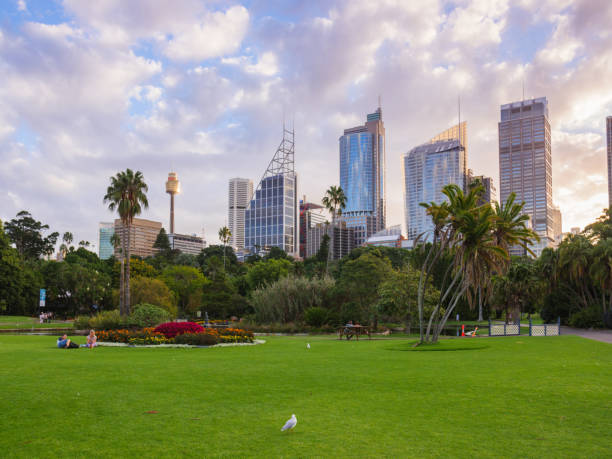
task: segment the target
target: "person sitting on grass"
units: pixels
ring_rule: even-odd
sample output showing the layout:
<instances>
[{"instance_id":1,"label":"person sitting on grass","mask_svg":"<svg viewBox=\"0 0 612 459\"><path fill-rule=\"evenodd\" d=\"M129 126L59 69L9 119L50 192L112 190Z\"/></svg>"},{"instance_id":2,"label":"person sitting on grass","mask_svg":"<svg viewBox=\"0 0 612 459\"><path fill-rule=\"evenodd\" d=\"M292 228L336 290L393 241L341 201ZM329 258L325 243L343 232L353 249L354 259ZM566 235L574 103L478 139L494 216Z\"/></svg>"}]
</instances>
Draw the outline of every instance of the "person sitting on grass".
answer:
<instances>
[{"instance_id":1,"label":"person sitting on grass","mask_svg":"<svg viewBox=\"0 0 612 459\"><path fill-rule=\"evenodd\" d=\"M62 335L64 336L58 338L57 343L57 347L61 349L76 348L80 347L70 339L68 338L66 334Z\"/></svg>"},{"instance_id":2,"label":"person sitting on grass","mask_svg":"<svg viewBox=\"0 0 612 459\"><path fill-rule=\"evenodd\" d=\"M86 346L87 347L91 349L97 346L97 336L95 335L95 331L92 329L87 337L87 341Z\"/></svg>"}]
</instances>

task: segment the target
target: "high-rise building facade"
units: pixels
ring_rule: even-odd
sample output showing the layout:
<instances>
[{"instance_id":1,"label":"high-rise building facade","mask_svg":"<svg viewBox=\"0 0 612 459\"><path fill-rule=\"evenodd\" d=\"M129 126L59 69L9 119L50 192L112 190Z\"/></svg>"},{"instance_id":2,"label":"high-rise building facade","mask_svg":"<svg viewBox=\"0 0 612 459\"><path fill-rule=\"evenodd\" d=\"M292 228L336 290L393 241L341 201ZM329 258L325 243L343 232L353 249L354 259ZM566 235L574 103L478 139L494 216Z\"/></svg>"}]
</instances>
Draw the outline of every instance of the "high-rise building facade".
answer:
<instances>
[{"instance_id":1,"label":"high-rise building facade","mask_svg":"<svg viewBox=\"0 0 612 459\"><path fill-rule=\"evenodd\" d=\"M552 173L551 142L548 103L544 97L505 104L501 106L501 119L498 126L499 132L500 196L500 202L505 202L511 192L516 194L516 202L525 202L524 212L530 216L532 229L536 231L542 240L531 248L537 256L543 248L550 246L554 243L555 236L553 228L552 204ZM514 254L522 254L520 248L515 247L510 250Z\"/></svg>"},{"instance_id":2,"label":"high-rise building facade","mask_svg":"<svg viewBox=\"0 0 612 459\"><path fill-rule=\"evenodd\" d=\"M228 216L229 228L231 232L230 245L236 250L244 249L245 233L245 213L249 202L253 194L253 183L250 179L242 178L233 178L229 180L229 197Z\"/></svg>"},{"instance_id":3,"label":"high-rise building facade","mask_svg":"<svg viewBox=\"0 0 612 459\"><path fill-rule=\"evenodd\" d=\"M99 222L99 242L98 246L99 252L99 259L105 260L111 257L114 252L114 248L111 239L115 231L114 227L114 223L110 222Z\"/></svg>"},{"instance_id":4,"label":"high-rise building facade","mask_svg":"<svg viewBox=\"0 0 612 459\"><path fill-rule=\"evenodd\" d=\"M483 195L481 200L481 204L486 203L492 204L493 202L497 200L497 196L496 189L493 184L493 178L482 175L473 175L472 171L468 168L468 180L469 184L473 184L477 183L481 185L484 189Z\"/></svg>"},{"instance_id":5,"label":"high-rise building facade","mask_svg":"<svg viewBox=\"0 0 612 459\"><path fill-rule=\"evenodd\" d=\"M331 252L331 259L337 260L349 254L351 250L355 247L354 243L355 239L355 227L348 227L344 221L337 221L335 226L320 222L307 230L306 256L311 257L317 254L320 248L324 235L329 235L329 246L328 248Z\"/></svg>"},{"instance_id":6,"label":"high-rise building facade","mask_svg":"<svg viewBox=\"0 0 612 459\"><path fill-rule=\"evenodd\" d=\"M156 250L153 246L162 227L163 223L144 219L134 218L130 228L130 248L131 256L147 257L155 254ZM127 240L128 233L126 229L119 218L114 221L114 230L120 237L122 242L115 250L115 257L120 257L122 246Z\"/></svg>"},{"instance_id":7,"label":"high-rise building facade","mask_svg":"<svg viewBox=\"0 0 612 459\"><path fill-rule=\"evenodd\" d=\"M414 240L419 236L424 240L431 239L431 233L433 226L431 218L419 203L425 202L432 202L440 203L446 200L446 196L442 192L443 187L450 184L455 184L464 190L464 185L467 181L466 174L466 160L465 151L458 138L427 143L414 148L403 157L404 188L404 207L408 240Z\"/></svg>"},{"instance_id":8,"label":"high-rise building facade","mask_svg":"<svg viewBox=\"0 0 612 459\"><path fill-rule=\"evenodd\" d=\"M340 180L340 185L347 198L346 205L341 218L348 226L355 228L355 245L362 245L369 236L385 227L386 220L385 153L385 130L382 118L382 111L380 107L373 113L368 114L365 125L344 130L344 135L339 138Z\"/></svg>"},{"instance_id":9,"label":"high-rise building facade","mask_svg":"<svg viewBox=\"0 0 612 459\"><path fill-rule=\"evenodd\" d=\"M606 133L607 153L608 175L608 185L609 209L612 209L612 116L608 116L606 119Z\"/></svg>"},{"instance_id":10,"label":"high-rise building facade","mask_svg":"<svg viewBox=\"0 0 612 459\"><path fill-rule=\"evenodd\" d=\"M176 234L170 233L168 237L170 244L171 249L180 251L182 253L197 255L204 249L205 245L203 238L193 235Z\"/></svg>"},{"instance_id":11,"label":"high-rise building facade","mask_svg":"<svg viewBox=\"0 0 612 459\"><path fill-rule=\"evenodd\" d=\"M299 254L301 258L307 258L308 230L321 223L325 222L326 219L323 213L323 206L306 201L306 196L300 201L299 222Z\"/></svg>"},{"instance_id":12,"label":"high-rise building facade","mask_svg":"<svg viewBox=\"0 0 612 459\"><path fill-rule=\"evenodd\" d=\"M245 249L252 253L268 249L273 246L281 248L288 254L298 256L299 252L298 241L299 228L297 193L297 178L294 168L294 132L283 128L283 138L274 156L262 178L245 212Z\"/></svg>"}]
</instances>

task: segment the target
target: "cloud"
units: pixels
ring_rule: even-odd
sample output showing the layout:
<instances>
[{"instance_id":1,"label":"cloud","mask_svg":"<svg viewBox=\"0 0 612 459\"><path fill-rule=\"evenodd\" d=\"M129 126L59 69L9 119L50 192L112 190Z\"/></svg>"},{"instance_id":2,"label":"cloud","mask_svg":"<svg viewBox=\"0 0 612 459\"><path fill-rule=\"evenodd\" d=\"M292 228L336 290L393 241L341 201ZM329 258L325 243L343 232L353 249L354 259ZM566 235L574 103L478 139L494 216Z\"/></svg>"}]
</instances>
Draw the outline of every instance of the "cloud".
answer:
<instances>
[{"instance_id":1,"label":"cloud","mask_svg":"<svg viewBox=\"0 0 612 459\"><path fill-rule=\"evenodd\" d=\"M296 162L301 194L317 202L329 186L338 183L338 138L346 128L364 124L366 114L375 110L380 94L387 133L387 173L388 225L404 222L400 155L457 121L457 95L461 96L462 118L468 121L469 165L476 172L498 178L497 124L500 104L520 99L524 80L527 96L547 96L551 113L554 198L564 214L564 227L583 226L597 217L607 201L603 119L612 112L612 94L608 88L612 70L612 37L607 26L612 20L612 6L606 1L506 1L404 2L395 0L316 1L300 4L253 3L246 7L213 2L157 0L152 8L150 0L99 0L95 2L64 0L65 21L47 21L30 1L28 18L44 18L0 29L0 218L12 218L23 206L57 231L73 230L76 239L96 240L97 222L113 219L100 200L111 175L128 167L142 171L149 186L150 209L142 216L167 223L168 203L163 186L169 170L177 171L184 191L176 201L177 228L182 232L215 234L227 219L227 179L243 175L257 182L280 142L283 121L296 130ZM524 38L525 53L515 55L517 34Z\"/></svg>"},{"instance_id":2,"label":"cloud","mask_svg":"<svg viewBox=\"0 0 612 459\"><path fill-rule=\"evenodd\" d=\"M226 12L216 12L207 14L200 23L194 24L186 29L176 33L164 47L164 54L169 58L182 61L204 60L213 57L223 56L233 52L238 49L247 30L249 21L249 14L245 7L239 6L230 7Z\"/></svg>"}]
</instances>

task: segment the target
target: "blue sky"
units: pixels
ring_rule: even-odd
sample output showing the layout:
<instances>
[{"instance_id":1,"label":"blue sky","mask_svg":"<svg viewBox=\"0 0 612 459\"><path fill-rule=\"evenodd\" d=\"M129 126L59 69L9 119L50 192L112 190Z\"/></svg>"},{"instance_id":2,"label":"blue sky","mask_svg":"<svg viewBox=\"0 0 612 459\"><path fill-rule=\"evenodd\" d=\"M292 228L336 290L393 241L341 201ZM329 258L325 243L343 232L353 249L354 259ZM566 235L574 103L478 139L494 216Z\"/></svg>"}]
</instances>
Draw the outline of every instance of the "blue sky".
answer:
<instances>
[{"instance_id":1,"label":"blue sky","mask_svg":"<svg viewBox=\"0 0 612 459\"><path fill-rule=\"evenodd\" d=\"M150 209L142 216L168 224L168 201L162 186L171 167L178 173L184 192L176 199L178 231L199 234L204 227L209 242L215 242L217 230L226 222L227 181L236 175L258 180L280 140L283 115L296 121L296 166L301 182L300 194L318 202L327 188L338 183L338 138L344 128L362 124L381 94L387 137L387 175L388 225L404 223L401 155L456 122L456 99L461 94L463 119L468 121L469 168L498 180L497 131L500 104L520 99L524 82L526 97L548 96L551 115L554 201L562 208L564 230L590 223L608 203L603 119L612 112L612 93L609 89L612 73L612 3L604 0L479 0L406 2L393 0L228 2L191 0L99 0L90 3L77 0L6 0L0 4L0 168L0 218L6 220L24 208L59 232L72 231L77 240L97 241L97 223L113 219L101 201L110 176L127 167L142 170L149 185Z\"/></svg>"}]
</instances>

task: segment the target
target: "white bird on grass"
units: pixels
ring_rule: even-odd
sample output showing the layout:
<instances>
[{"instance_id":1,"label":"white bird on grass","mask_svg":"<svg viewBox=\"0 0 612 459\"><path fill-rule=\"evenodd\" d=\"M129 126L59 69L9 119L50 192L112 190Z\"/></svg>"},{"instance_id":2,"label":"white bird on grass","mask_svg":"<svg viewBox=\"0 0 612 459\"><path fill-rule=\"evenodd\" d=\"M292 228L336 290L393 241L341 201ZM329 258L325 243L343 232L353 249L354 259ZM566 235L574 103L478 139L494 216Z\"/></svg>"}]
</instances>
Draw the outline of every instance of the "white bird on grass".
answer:
<instances>
[{"instance_id":1,"label":"white bird on grass","mask_svg":"<svg viewBox=\"0 0 612 459\"><path fill-rule=\"evenodd\" d=\"M309 343L307 343L307 349L310 349L311 347Z\"/></svg>"},{"instance_id":2,"label":"white bird on grass","mask_svg":"<svg viewBox=\"0 0 612 459\"><path fill-rule=\"evenodd\" d=\"M297 419L295 415L296 414L292 414L291 418L288 420L282 428L281 431L291 430L292 429L296 426L297 422Z\"/></svg>"}]
</instances>

